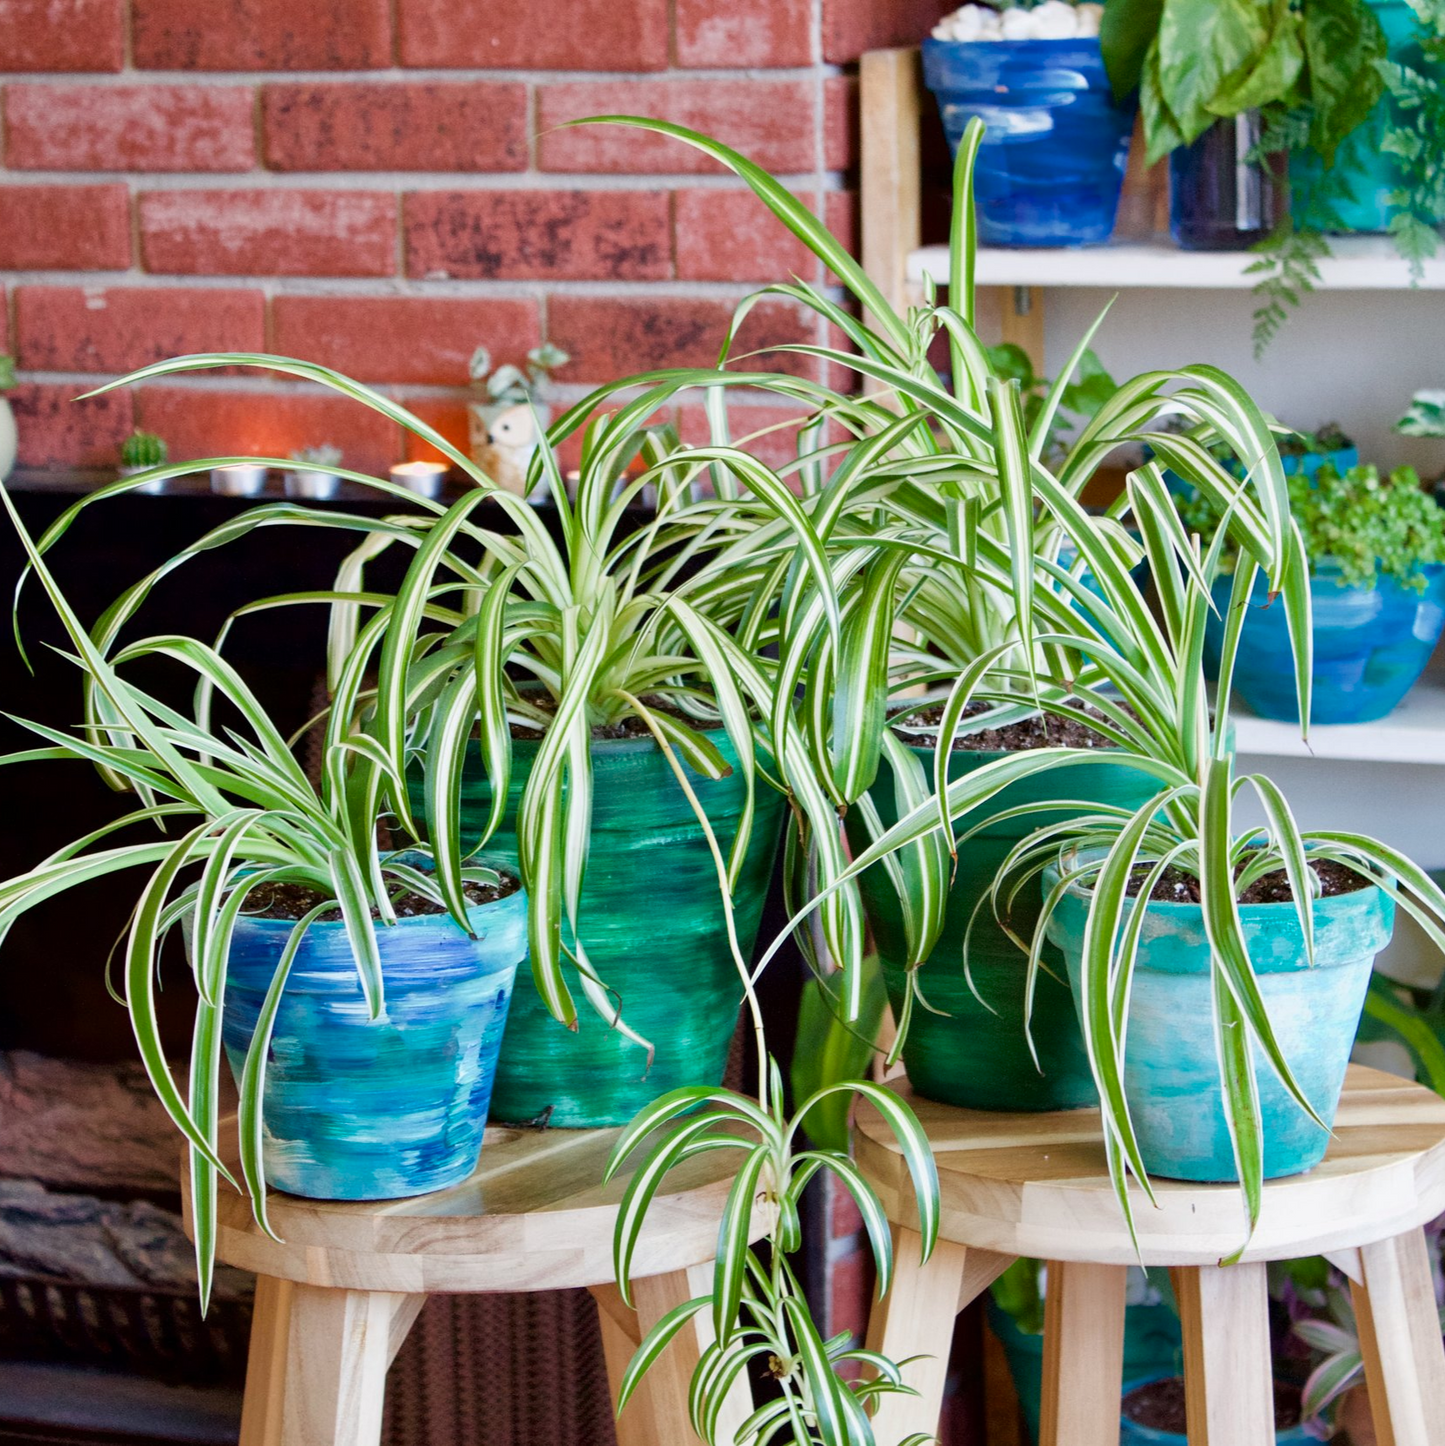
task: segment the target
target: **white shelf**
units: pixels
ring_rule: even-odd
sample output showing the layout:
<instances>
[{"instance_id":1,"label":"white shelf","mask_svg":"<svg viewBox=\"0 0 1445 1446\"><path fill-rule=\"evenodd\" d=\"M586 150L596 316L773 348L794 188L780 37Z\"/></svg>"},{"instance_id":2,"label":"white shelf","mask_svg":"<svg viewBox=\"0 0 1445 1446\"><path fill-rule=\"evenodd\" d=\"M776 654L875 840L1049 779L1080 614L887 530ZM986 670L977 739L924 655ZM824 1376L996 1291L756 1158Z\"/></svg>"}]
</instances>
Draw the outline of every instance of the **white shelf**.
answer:
<instances>
[{"instance_id":1,"label":"white shelf","mask_svg":"<svg viewBox=\"0 0 1445 1446\"><path fill-rule=\"evenodd\" d=\"M1167 242L1110 244L1098 247L1017 249L983 248L977 253L975 281L982 286L1096 287L1101 288L1252 289L1259 278L1245 269L1259 258L1250 252L1185 252ZM1331 238L1332 259L1321 262L1318 289L1351 290L1404 290L1412 286L1408 264L1396 253L1391 239L1380 235ZM948 248L937 244L912 252L908 259L907 278L916 284L927 273L942 285L948 276ZM1426 262L1421 288L1445 291L1445 256Z\"/></svg>"},{"instance_id":2,"label":"white shelf","mask_svg":"<svg viewBox=\"0 0 1445 1446\"><path fill-rule=\"evenodd\" d=\"M1403 702L1386 718L1373 723L1312 726L1308 746L1300 741L1298 725L1257 718L1240 708L1232 712L1238 754L1410 764L1445 765L1445 682L1429 675L1418 682Z\"/></svg>"}]
</instances>

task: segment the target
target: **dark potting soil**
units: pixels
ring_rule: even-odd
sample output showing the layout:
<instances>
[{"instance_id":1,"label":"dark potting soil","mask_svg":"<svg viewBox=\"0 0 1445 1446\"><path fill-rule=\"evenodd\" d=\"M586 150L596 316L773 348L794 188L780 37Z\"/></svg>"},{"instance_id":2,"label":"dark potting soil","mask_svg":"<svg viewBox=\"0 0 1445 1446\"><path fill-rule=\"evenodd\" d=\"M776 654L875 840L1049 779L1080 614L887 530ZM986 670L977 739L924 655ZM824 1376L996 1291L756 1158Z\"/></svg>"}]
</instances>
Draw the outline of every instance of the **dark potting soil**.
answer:
<instances>
[{"instance_id":1,"label":"dark potting soil","mask_svg":"<svg viewBox=\"0 0 1445 1446\"><path fill-rule=\"evenodd\" d=\"M1151 893L1152 901L1197 904L1201 898L1198 877L1186 871L1172 866L1166 869ZM1344 865L1328 859L1309 864L1320 880L1322 896L1329 897L1353 892L1369 886L1372 881ZM1286 873L1281 869L1261 876L1240 897L1239 902L1248 904L1292 901L1293 896ZM1126 892L1136 896L1150 871L1148 866L1137 866Z\"/></svg>"},{"instance_id":2,"label":"dark potting soil","mask_svg":"<svg viewBox=\"0 0 1445 1446\"><path fill-rule=\"evenodd\" d=\"M1123 1397L1123 1416L1136 1424L1183 1437L1186 1433L1185 1385L1182 1378L1175 1377L1149 1382L1135 1388ZM1277 1431L1291 1429L1299 1424L1301 1416L1300 1388L1276 1380L1274 1384L1275 1427Z\"/></svg>"},{"instance_id":3,"label":"dark potting soil","mask_svg":"<svg viewBox=\"0 0 1445 1446\"><path fill-rule=\"evenodd\" d=\"M1046 713L998 728L990 728L964 736L954 737L952 751L1022 751L1047 747L1114 748L1118 746L1103 734L1073 719L1064 719ZM945 705L939 704L910 715L906 721L909 731L903 736L928 746L937 746L937 733L913 732L914 727L926 728L941 721ZM990 710L994 705L982 702L968 704L963 717L975 717ZM1097 711L1084 705L1087 711L1095 716L1102 717Z\"/></svg>"},{"instance_id":4,"label":"dark potting soil","mask_svg":"<svg viewBox=\"0 0 1445 1446\"><path fill-rule=\"evenodd\" d=\"M259 885L249 894L243 912L248 917L296 921L302 918L327 897L306 885L281 882L267 882ZM515 879L503 873L497 885L468 881L463 884L463 891L470 904L480 905L497 901L515 892L519 886ZM396 915L401 918L445 914L445 908L422 895L409 891L392 896ZM334 922L341 918L340 907L333 907L318 916L318 922ZM379 913L374 907L371 912L373 918L379 918Z\"/></svg>"},{"instance_id":5,"label":"dark potting soil","mask_svg":"<svg viewBox=\"0 0 1445 1446\"><path fill-rule=\"evenodd\" d=\"M651 737L651 731L640 717L629 715L612 723L593 726L591 736L594 740ZM668 701L644 695L642 701L651 711L666 714L693 728L708 731L723 727L721 719L699 720L690 716ZM544 730L514 720L509 727L513 739L538 740L544 736ZM549 699L537 705L547 709L553 700Z\"/></svg>"}]
</instances>

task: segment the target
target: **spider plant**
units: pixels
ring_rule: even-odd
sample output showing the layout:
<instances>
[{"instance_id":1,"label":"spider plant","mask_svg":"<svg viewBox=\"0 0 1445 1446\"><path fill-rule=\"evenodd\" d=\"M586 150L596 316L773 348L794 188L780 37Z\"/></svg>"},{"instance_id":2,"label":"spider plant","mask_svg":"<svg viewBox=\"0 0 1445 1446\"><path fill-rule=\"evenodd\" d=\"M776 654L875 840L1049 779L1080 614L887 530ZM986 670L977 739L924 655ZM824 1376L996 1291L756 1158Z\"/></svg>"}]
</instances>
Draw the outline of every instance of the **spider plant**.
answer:
<instances>
[{"instance_id":1,"label":"spider plant","mask_svg":"<svg viewBox=\"0 0 1445 1446\"><path fill-rule=\"evenodd\" d=\"M359 733L340 734L327 748L319 782L313 785L285 739L241 676L213 646L176 633L144 637L107 653L73 613L5 491L0 493L33 572L61 620L103 726L64 730L17 718L41 745L5 756L5 765L69 759L93 764L138 796L139 806L60 849L0 887L0 938L23 912L80 884L126 870L149 869L120 949L126 1006L144 1067L159 1100L186 1140L202 1308L212 1284L217 1189L221 1179L248 1192L258 1224L268 1233L262 1111L272 1033L293 963L311 925L330 909L339 912L371 1019L380 1017L385 1003L383 936L397 921L394 894L417 893L442 906L440 885L416 859L382 851L377 842L376 781L391 765L373 740ZM239 1128L241 1183L222 1159L219 1115L222 1024L231 943L254 890L269 883L303 885L319 898L292 929L279 959L240 1073ZM172 1079L155 1014L162 945L176 924L185 926L197 1000L189 1078L184 1090ZM136 665L152 667L157 661L171 665L194 686L195 707L188 715L133 681ZM462 871L470 881L497 882L498 873L473 862ZM139 840L115 842L145 825Z\"/></svg>"}]
</instances>

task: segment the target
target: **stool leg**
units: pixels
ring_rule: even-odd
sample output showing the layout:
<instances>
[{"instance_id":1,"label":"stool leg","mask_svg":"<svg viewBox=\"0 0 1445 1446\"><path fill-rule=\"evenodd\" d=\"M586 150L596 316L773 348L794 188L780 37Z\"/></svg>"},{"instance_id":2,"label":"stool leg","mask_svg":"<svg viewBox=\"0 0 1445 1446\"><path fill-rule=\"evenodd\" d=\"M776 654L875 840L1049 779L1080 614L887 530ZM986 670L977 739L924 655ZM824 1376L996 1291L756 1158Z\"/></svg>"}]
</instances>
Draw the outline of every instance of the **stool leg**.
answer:
<instances>
[{"instance_id":1,"label":"stool leg","mask_svg":"<svg viewBox=\"0 0 1445 1446\"><path fill-rule=\"evenodd\" d=\"M894 1275L888 1294L872 1305L867 1334L867 1347L897 1362L919 1357L903 1367L903 1382L919 1394L884 1394L872 1423L876 1441L891 1444L915 1434L935 1436L942 1407L948 1359L964 1279L967 1250L951 1241L939 1240L927 1263L921 1262L921 1238L917 1232L897 1226L893 1227Z\"/></svg>"},{"instance_id":2,"label":"stool leg","mask_svg":"<svg viewBox=\"0 0 1445 1446\"><path fill-rule=\"evenodd\" d=\"M1445 1348L1442 1344L1424 1232L1417 1230L1360 1248L1364 1285L1351 1284L1373 1420L1378 1446L1437 1446L1445 1427Z\"/></svg>"},{"instance_id":3,"label":"stool leg","mask_svg":"<svg viewBox=\"0 0 1445 1446\"><path fill-rule=\"evenodd\" d=\"M1266 1267L1262 1262L1220 1267L1179 1268L1171 1271L1183 1332L1188 1446L1272 1446L1275 1440L1272 1367L1269 1330Z\"/></svg>"},{"instance_id":4,"label":"stool leg","mask_svg":"<svg viewBox=\"0 0 1445 1446\"><path fill-rule=\"evenodd\" d=\"M1041 1407L1040 1446L1119 1446L1123 1362L1123 1334L1127 1272L1126 1267L1068 1262L1047 1263L1043 1387Z\"/></svg>"},{"instance_id":5,"label":"stool leg","mask_svg":"<svg viewBox=\"0 0 1445 1446\"><path fill-rule=\"evenodd\" d=\"M692 1375L704 1349L714 1340L710 1312L705 1310L693 1318L650 1369L617 1420L618 1446L676 1446L690 1437L688 1399ZM626 1307L615 1285L601 1285L590 1288L598 1307L607 1370L614 1404L625 1372L641 1339L671 1308L711 1291L714 1265L710 1262L669 1274L633 1280L634 1313ZM720 1446L733 1442L739 1428L753 1410L751 1387L745 1372L735 1379L717 1417L716 1439Z\"/></svg>"},{"instance_id":6,"label":"stool leg","mask_svg":"<svg viewBox=\"0 0 1445 1446\"><path fill-rule=\"evenodd\" d=\"M327 1289L262 1277L258 1281L239 1446L376 1446L380 1439L387 1366L420 1305L412 1295Z\"/></svg>"}]
</instances>

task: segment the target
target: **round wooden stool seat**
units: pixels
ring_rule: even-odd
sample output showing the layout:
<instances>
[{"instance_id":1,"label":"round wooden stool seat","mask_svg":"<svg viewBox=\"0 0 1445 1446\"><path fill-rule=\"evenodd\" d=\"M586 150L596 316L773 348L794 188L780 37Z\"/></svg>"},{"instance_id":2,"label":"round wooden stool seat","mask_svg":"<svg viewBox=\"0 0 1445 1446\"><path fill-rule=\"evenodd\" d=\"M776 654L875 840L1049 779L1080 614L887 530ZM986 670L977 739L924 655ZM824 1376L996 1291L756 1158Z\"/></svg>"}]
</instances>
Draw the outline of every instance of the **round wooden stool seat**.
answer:
<instances>
[{"instance_id":1,"label":"round wooden stool seat","mask_svg":"<svg viewBox=\"0 0 1445 1446\"><path fill-rule=\"evenodd\" d=\"M719 1220L735 1170L728 1152L708 1152L677 1168L656 1197L640 1236L632 1267L634 1309L626 1306L614 1282L611 1237L629 1176L625 1170L604 1187L601 1178L619 1130L540 1130L488 1128L478 1169L463 1184L430 1195L378 1202L317 1202L271 1191L266 1206L275 1241L255 1224L248 1201L223 1186L218 1205L217 1258L258 1273L240 1446L374 1446L380 1437L386 1371L429 1294L589 1288L597 1302L613 1396L640 1338L673 1306L710 1291ZM688 1437L687 1392L693 1368L711 1337L707 1311L679 1335L633 1397L618 1422L619 1446L662 1446ZM723 1412L723 1426L734 1429L753 1409L746 1380L740 1379ZM764 1231L761 1214L754 1220L754 1239Z\"/></svg>"},{"instance_id":2,"label":"round wooden stool seat","mask_svg":"<svg viewBox=\"0 0 1445 1446\"><path fill-rule=\"evenodd\" d=\"M1218 1265L1244 1245L1248 1227L1239 1187L1154 1180L1157 1209L1133 1187L1137 1250L1111 1189L1097 1109L1040 1114L996 1114L959 1109L918 1098L902 1087L932 1142L942 1191L940 1245L927 1265L920 1265L915 1207L905 1165L886 1123L866 1105L858 1117L857 1159L894 1225L899 1275L870 1320L870 1345L897 1360L936 1349L956 1313L1020 1256L1048 1261L1041 1446L1116 1446L1119 1436L1125 1270L1135 1263L1171 1269L1183 1328L1190 1446L1261 1446L1274 1440L1265 1262L1326 1254L1351 1280L1378 1438L1395 1446L1445 1446L1445 1361L1422 1225L1445 1212L1445 1100L1416 1084L1360 1066L1350 1067L1327 1157L1314 1171L1266 1183L1260 1221L1238 1265ZM880 1440L936 1430L946 1362L933 1357L904 1375L920 1397L886 1397L874 1428Z\"/></svg>"}]
</instances>

